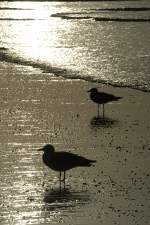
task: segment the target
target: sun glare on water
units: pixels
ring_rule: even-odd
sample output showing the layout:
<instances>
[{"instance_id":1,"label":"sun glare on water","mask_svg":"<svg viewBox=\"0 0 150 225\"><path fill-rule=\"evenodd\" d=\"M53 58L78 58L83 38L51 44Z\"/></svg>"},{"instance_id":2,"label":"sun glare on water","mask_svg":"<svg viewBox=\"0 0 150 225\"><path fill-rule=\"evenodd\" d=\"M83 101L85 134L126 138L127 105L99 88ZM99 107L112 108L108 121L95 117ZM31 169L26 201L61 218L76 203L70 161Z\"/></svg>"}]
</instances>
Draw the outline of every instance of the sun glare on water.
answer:
<instances>
[{"instance_id":1,"label":"sun glare on water","mask_svg":"<svg viewBox=\"0 0 150 225\"><path fill-rule=\"evenodd\" d=\"M58 12L58 8L53 3L48 5L40 4L40 7L37 3L25 2L27 4L17 3L10 6L13 7L23 8L25 10L16 10L15 15L10 15L20 20L12 21L12 23L9 32L8 32L10 36L8 37L9 41L11 40L12 49L17 50L17 54L21 57L23 57L28 60L38 60L44 62L49 62L55 64L60 63L65 57L59 58L60 52L64 52L61 46L61 39L64 34L64 30L69 30L70 23L65 22L67 21L60 22L62 19L51 17L52 14Z\"/></svg>"}]
</instances>

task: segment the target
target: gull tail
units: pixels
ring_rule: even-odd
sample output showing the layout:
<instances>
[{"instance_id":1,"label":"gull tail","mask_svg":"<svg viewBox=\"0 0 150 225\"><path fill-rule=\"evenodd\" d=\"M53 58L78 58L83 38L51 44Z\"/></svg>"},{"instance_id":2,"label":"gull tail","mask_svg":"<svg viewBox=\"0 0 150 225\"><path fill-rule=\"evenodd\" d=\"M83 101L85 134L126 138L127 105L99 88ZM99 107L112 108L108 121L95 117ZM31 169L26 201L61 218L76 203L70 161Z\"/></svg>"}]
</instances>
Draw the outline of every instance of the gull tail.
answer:
<instances>
[{"instance_id":1,"label":"gull tail","mask_svg":"<svg viewBox=\"0 0 150 225\"><path fill-rule=\"evenodd\" d=\"M96 160L88 160L87 166L90 166L94 163L96 163Z\"/></svg>"},{"instance_id":2,"label":"gull tail","mask_svg":"<svg viewBox=\"0 0 150 225\"><path fill-rule=\"evenodd\" d=\"M114 97L114 101L119 101L117 100L124 98L122 97Z\"/></svg>"}]
</instances>

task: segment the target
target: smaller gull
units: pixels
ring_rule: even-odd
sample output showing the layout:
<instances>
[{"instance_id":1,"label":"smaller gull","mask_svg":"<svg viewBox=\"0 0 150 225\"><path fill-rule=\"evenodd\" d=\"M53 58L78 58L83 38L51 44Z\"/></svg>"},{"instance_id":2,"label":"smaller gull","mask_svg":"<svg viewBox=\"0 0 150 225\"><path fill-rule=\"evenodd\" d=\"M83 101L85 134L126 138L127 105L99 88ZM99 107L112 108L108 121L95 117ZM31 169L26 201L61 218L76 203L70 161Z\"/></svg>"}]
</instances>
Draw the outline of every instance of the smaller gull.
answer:
<instances>
[{"instance_id":1,"label":"smaller gull","mask_svg":"<svg viewBox=\"0 0 150 225\"><path fill-rule=\"evenodd\" d=\"M109 102L116 101L117 101L123 97L118 97L114 95L102 92L100 92L96 89L98 88L92 88L89 90L87 91L90 92L90 97L92 101L98 104L98 118L99 116L99 105L102 104L103 106L103 119L104 117L104 104Z\"/></svg>"}]
</instances>

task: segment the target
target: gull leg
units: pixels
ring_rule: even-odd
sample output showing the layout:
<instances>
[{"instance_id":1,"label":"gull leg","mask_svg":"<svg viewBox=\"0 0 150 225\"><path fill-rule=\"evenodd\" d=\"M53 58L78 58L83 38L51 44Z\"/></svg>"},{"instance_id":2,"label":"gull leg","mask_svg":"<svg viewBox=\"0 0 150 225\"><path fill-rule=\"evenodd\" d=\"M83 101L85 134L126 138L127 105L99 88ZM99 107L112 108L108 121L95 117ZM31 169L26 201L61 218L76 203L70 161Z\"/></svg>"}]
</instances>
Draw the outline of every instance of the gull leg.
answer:
<instances>
[{"instance_id":1,"label":"gull leg","mask_svg":"<svg viewBox=\"0 0 150 225\"><path fill-rule=\"evenodd\" d=\"M59 181L60 191L61 193L61 170L59 176Z\"/></svg>"},{"instance_id":2,"label":"gull leg","mask_svg":"<svg viewBox=\"0 0 150 225\"><path fill-rule=\"evenodd\" d=\"M98 105L98 119L99 117L99 103Z\"/></svg>"},{"instance_id":3,"label":"gull leg","mask_svg":"<svg viewBox=\"0 0 150 225\"><path fill-rule=\"evenodd\" d=\"M65 188L65 176L66 178L65 174L66 175L64 170L64 180L63 178L64 184L64 190Z\"/></svg>"},{"instance_id":4,"label":"gull leg","mask_svg":"<svg viewBox=\"0 0 150 225\"><path fill-rule=\"evenodd\" d=\"M59 176L59 180L61 183L61 170Z\"/></svg>"},{"instance_id":5,"label":"gull leg","mask_svg":"<svg viewBox=\"0 0 150 225\"><path fill-rule=\"evenodd\" d=\"M65 179L65 172L64 170L63 179L62 178L62 172L60 171L59 179L61 183L63 181L64 183Z\"/></svg>"},{"instance_id":6,"label":"gull leg","mask_svg":"<svg viewBox=\"0 0 150 225\"><path fill-rule=\"evenodd\" d=\"M64 172L64 179L63 180L65 184L65 170Z\"/></svg>"},{"instance_id":7,"label":"gull leg","mask_svg":"<svg viewBox=\"0 0 150 225\"><path fill-rule=\"evenodd\" d=\"M104 103L103 105L103 120L104 118Z\"/></svg>"}]
</instances>

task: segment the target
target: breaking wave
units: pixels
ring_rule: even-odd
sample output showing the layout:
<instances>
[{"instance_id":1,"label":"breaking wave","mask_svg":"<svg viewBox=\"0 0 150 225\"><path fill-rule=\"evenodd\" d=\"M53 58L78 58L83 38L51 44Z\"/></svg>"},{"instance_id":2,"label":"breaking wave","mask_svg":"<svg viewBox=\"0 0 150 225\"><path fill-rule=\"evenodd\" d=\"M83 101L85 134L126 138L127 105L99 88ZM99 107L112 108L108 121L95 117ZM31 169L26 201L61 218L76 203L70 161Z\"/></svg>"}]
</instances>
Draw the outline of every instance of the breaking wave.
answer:
<instances>
[{"instance_id":1,"label":"breaking wave","mask_svg":"<svg viewBox=\"0 0 150 225\"><path fill-rule=\"evenodd\" d=\"M32 10L34 9L24 8L19 8L5 7L0 7L0 10Z\"/></svg>"},{"instance_id":2,"label":"breaking wave","mask_svg":"<svg viewBox=\"0 0 150 225\"><path fill-rule=\"evenodd\" d=\"M122 13L118 15L117 12L125 11L144 11L149 10L150 12L150 8L105 8L103 9L95 9L91 10L88 12L76 12L60 13L52 14L51 17L58 17L62 19L73 20L80 20L91 19L97 21L110 21L129 22L148 22L150 21L150 17L149 14L144 16L144 13L143 15L139 15L137 12L134 16L123 14ZM113 14L105 15L104 12L105 12L108 11L116 12L117 13ZM102 15L101 11L102 12L104 13Z\"/></svg>"},{"instance_id":3,"label":"breaking wave","mask_svg":"<svg viewBox=\"0 0 150 225\"><path fill-rule=\"evenodd\" d=\"M0 21L30 21L41 20L43 19L39 19L27 18L0 18Z\"/></svg>"},{"instance_id":4,"label":"breaking wave","mask_svg":"<svg viewBox=\"0 0 150 225\"><path fill-rule=\"evenodd\" d=\"M101 17L97 16L93 15L94 16L90 15L91 16L87 15L87 16L84 15L88 13L62 13L52 14L51 17L59 17L63 19L73 20L74 19L79 20L88 19L92 19L96 21L111 21L128 22L150 22L150 18L133 18L135 17L131 18L121 17L116 17L104 16L106 17L100 16Z\"/></svg>"},{"instance_id":5,"label":"breaking wave","mask_svg":"<svg viewBox=\"0 0 150 225\"><path fill-rule=\"evenodd\" d=\"M150 8L148 7L139 7L141 8L135 7L119 7L117 8L101 8L91 9L89 10L98 11L150 11Z\"/></svg>"},{"instance_id":6,"label":"breaking wave","mask_svg":"<svg viewBox=\"0 0 150 225\"><path fill-rule=\"evenodd\" d=\"M150 22L150 18L118 18L120 17L113 18L105 17L101 17L99 18L95 18L95 21L111 21L126 22Z\"/></svg>"}]
</instances>

